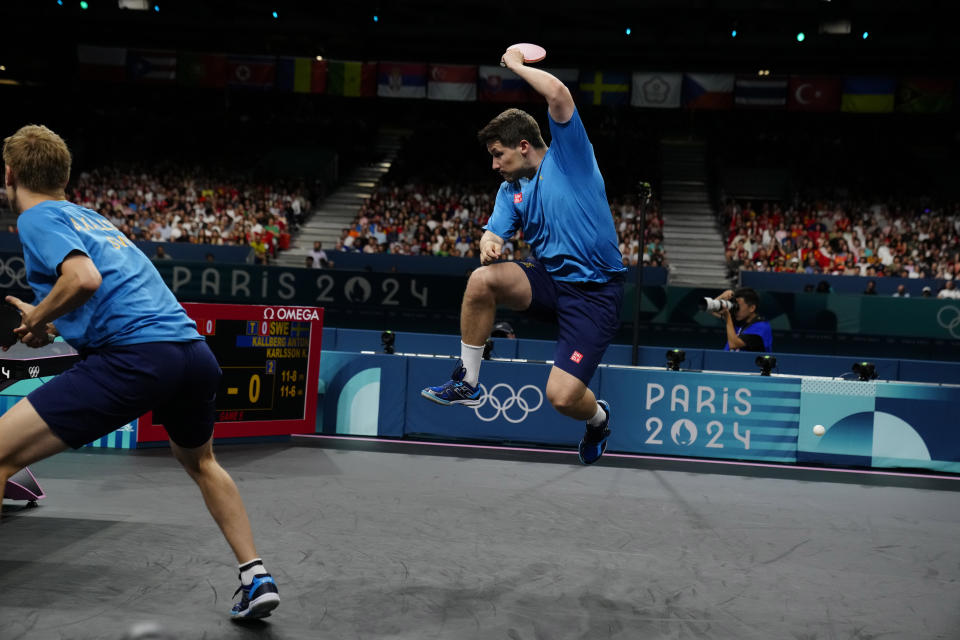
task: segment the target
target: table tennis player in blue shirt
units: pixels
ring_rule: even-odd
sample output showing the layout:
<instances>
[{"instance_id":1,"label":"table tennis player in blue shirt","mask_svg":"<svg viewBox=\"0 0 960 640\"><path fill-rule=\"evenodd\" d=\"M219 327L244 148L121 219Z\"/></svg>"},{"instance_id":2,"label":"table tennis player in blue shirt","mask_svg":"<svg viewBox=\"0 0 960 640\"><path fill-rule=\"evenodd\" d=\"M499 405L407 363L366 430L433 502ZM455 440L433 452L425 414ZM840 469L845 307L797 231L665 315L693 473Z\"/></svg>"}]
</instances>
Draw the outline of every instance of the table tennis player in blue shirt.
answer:
<instances>
[{"instance_id":1,"label":"table tennis player in blue shirt","mask_svg":"<svg viewBox=\"0 0 960 640\"><path fill-rule=\"evenodd\" d=\"M9 295L5 300L21 312L21 325L13 331L29 347L42 347L57 333L80 351L80 362L27 395L0 418L0 492L10 476L24 467L71 447L80 448L150 411L167 430L173 454L199 486L207 506L237 558L240 568L242 600L230 612L236 618L265 617L280 603L276 585L258 557L245 507L233 480L214 458L212 444L216 393L221 375L217 360L148 258L105 217L65 200L72 159L66 144L57 134L44 126L27 125L5 140L3 150L5 188L11 206L19 214L17 226L23 248L28 282L36 295L36 306Z\"/></svg>"},{"instance_id":2,"label":"table tennis player in blue shirt","mask_svg":"<svg viewBox=\"0 0 960 640\"><path fill-rule=\"evenodd\" d=\"M477 135L492 157L492 168L504 178L480 243L481 267L470 274L461 308L461 356L449 382L423 389L422 396L439 404L475 406L480 403L479 372L484 344L491 330L498 304L555 321L558 325L557 344L545 394L557 412L587 423L579 448L580 459L585 465L595 462L604 453L609 435L610 406L603 400L597 400L587 385L618 329L625 271L603 181L593 150L568 88L553 75L524 65L522 52L508 48L501 61L547 100L551 142L548 148L534 118L520 109L508 109L488 123ZM519 229L532 249L532 257L520 261L500 261L502 245Z\"/></svg>"}]
</instances>

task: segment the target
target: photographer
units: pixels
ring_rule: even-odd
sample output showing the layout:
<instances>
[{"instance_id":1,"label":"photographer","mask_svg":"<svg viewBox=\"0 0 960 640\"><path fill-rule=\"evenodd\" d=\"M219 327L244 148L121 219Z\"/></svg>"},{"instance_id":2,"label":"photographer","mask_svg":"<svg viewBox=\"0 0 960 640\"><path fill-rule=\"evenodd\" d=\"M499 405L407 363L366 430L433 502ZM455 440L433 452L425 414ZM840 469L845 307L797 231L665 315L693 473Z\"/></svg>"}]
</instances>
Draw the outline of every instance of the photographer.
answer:
<instances>
[{"instance_id":1,"label":"photographer","mask_svg":"<svg viewBox=\"0 0 960 640\"><path fill-rule=\"evenodd\" d=\"M716 300L725 300L734 302L736 306L732 309L724 308L714 314L724 320L726 329L727 341L724 350L735 351L772 352L772 330L769 323L756 313L759 302L759 295L752 288L739 288L735 290L727 290L718 296Z\"/></svg>"}]
</instances>

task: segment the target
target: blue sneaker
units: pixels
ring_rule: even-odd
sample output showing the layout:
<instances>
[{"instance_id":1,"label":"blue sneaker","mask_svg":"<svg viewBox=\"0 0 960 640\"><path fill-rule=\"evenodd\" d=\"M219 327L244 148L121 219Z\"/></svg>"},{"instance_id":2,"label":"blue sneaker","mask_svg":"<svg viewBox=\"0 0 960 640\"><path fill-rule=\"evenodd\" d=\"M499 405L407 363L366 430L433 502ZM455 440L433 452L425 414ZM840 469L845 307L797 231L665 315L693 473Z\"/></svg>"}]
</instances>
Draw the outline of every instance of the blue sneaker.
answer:
<instances>
[{"instance_id":1,"label":"blue sneaker","mask_svg":"<svg viewBox=\"0 0 960 640\"><path fill-rule=\"evenodd\" d=\"M249 618L254 619L268 617L279 604L278 590L272 576L268 573L255 575L250 586L241 585L234 594L234 597L242 592L241 601L233 606L231 613L233 619Z\"/></svg>"},{"instance_id":2,"label":"blue sneaker","mask_svg":"<svg viewBox=\"0 0 960 640\"><path fill-rule=\"evenodd\" d=\"M587 426L582 440L580 441L578 451L579 458L582 464L589 465L597 461L604 453L607 445L607 441L611 432L608 427L610 418L610 411L609 404L604 400L598 400L597 402L607 415L602 424L596 427Z\"/></svg>"},{"instance_id":3,"label":"blue sneaker","mask_svg":"<svg viewBox=\"0 0 960 640\"><path fill-rule=\"evenodd\" d=\"M468 406L475 406L481 404L481 393L478 387L474 387L464 382L466 370L462 363L462 360L458 360L449 381L439 386L431 386L421 390L421 395L425 398L442 405L452 405L456 404Z\"/></svg>"}]
</instances>

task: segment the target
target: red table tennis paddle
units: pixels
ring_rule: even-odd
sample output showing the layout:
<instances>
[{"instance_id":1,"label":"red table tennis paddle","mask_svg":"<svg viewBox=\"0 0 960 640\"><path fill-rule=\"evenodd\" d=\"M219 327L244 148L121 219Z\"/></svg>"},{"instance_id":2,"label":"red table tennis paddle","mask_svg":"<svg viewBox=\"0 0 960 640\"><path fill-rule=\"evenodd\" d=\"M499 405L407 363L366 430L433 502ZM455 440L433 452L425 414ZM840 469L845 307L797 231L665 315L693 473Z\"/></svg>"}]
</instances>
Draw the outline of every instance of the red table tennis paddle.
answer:
<instances>
[{"instance_id":1,"label":"red table tennis paddle","mask_svg":"<svg viewBox=\"0 0 960 640\"><path fill-rule=\"evenodd\" d=\"M538 45L530 43L518 43L508 47L507 50L511 50L516 49L521 51L524 57L524 63L534 63L542 61L546 55L546 50L542 47ZM506 65L501 60L501 67Z\"/></svg>"},{"instance_id":2,"label":"red table tennis paddle","mask_svg":"<svg viewBox=\"0 0 960 640\"><path fill-rule=\"evenodd\" d=\"M15 344L20 339L13 331L22 324L21 314L16 308L4 302L0 304L0 347L9 347Z\"/></svg>"}]
</instances>

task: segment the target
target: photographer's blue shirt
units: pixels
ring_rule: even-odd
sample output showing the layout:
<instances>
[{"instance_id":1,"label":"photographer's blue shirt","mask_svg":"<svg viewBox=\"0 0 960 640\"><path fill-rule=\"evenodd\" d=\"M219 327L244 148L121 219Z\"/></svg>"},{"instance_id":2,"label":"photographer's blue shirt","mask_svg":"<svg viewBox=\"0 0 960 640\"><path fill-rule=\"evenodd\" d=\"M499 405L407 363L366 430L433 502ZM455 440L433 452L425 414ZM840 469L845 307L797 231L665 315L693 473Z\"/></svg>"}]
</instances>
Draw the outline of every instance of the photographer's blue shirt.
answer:
<instances>
[{"instance_id":1,"label":"photographer's blue shirt","mask_svg":"<svg viewBox=\"0 0 960 640\"><path fill-rule=\"evenodd\" d=\"M763 344L763 352L768 353L772 351L772 329L769 323L764 320L760 320L745 327L741 327L737 329L737 335L742 338L745 335L755 335L761 337ZM724 347L724 351L730 351L729 340Z\"/></svg>"},{"instance_id":2,"label":"photographer's blue shirt","mask_svg":"<svg viewBox=\"0 0 960 640\"><path fill-rule=\"evenodd\" d=\"M18 219L17 226L23 248L28 283L36 295L35 305L49 294L59 276L58 268L71 253L79 252L88 256L102 275L101 285L85 304L53 321L59 334L76 349L153 342L183 342L202 339L193 320L189 318L148 258L118 229L107 219L96 212L66 201L44 201L23 212Z\"/></svg>"},{"instance_id":3,"label":"photographer's blue shirt","mask_svg":"<svg viewBox=\"0 0 960 640\"><path fill-rule=\"evenodd\" d=\"M534 256L556 280L578 282L606 282L627 269L623 266L613 219L606 196L604 183L594 153L578 112L574 112L569 122L559 124L548 116L552 140L533 179L523 178L513 183L505 181L501 184L490 219L484 228L505 239L509 239L520 228L523 232L524 240L530 244Z\"/></svg>"}]
</instances>

